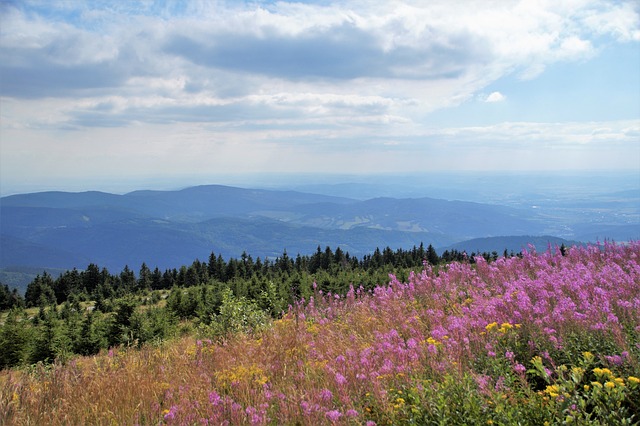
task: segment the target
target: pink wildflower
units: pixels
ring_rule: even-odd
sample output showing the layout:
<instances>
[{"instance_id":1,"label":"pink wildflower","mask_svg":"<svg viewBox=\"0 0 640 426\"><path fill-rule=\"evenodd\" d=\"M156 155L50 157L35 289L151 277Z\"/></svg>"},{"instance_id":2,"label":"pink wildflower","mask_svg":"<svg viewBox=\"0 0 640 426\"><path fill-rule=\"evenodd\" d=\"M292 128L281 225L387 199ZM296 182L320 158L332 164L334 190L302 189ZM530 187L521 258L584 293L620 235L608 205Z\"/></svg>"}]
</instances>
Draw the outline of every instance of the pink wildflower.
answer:
<instances>
[{"instance_id":1,"label":"pink wildflower","mask_svg":"<svg viewBox=\"0 0 640 426\"><path fill-rule=\"evenodd\" d=\"M325 415L329 420L333 422L337 422L342 415L338 410L333 410L326 412Z\"/></svg>"},{"instance_id":2,"label":"pink wildflower","mask_svg":"<svg viewBox=\"0 0 640 426\"><path fill-rule=\"evenodd\" d=\"M325 388L326 389L321 390L320 393L320 397L324 402L328 402L332 400L333 395L331 391Z\"/></svg>"}]
</instances>

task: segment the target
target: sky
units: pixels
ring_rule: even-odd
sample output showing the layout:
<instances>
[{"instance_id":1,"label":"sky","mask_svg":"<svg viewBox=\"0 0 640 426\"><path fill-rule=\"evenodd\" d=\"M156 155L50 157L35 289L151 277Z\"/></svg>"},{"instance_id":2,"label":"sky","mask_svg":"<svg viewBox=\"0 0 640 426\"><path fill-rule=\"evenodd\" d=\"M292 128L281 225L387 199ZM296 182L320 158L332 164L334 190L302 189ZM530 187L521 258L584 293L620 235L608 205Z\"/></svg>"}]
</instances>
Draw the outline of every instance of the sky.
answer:
<instances>
[{"instance_id":1,"label":"sky","mask_svg":"<svg viewBox=\"0 0 640 426\"><path fill-rule=\"evenodd\" d=\"M252 173L318 173L359 174L458 171L567 171L620 170L640 174L640 4L634 1L569 0L293 1L24 0L0 0L0 194L52 189L104 189L154 182L188 181L201 184L215 176L233 176Z\"/></svg>"}]
</instances>

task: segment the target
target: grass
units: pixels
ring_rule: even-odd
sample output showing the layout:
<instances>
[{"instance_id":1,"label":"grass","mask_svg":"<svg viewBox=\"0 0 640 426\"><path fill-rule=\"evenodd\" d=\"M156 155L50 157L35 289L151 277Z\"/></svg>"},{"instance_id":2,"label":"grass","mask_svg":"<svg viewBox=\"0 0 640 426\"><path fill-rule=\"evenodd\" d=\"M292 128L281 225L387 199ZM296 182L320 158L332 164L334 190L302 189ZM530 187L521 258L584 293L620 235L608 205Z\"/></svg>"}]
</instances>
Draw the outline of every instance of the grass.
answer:
<instances>
[{"instance_id":1,"label":"grass","mask_svg":"<svg viewBox=\"0 0 640 426\"><path fill-rule=\"evenodd\" d=\"M0 423L28 425L97 424L339 424L351 425L416 424L638 424L640 332L640 244L570 249L568 255L527 253L523 258L501 259L495 263L453 264L437 273L427 270L411 275L405 284L393 278L390 285L368 292L353 290L346 295L316 294L313 299L292 307L284 317L257 334L235 334L214 343L205 336L189 336L138 350L117 348L92 357L79 357L67 363L0 372Z\"/></svg>"}]
</instances>

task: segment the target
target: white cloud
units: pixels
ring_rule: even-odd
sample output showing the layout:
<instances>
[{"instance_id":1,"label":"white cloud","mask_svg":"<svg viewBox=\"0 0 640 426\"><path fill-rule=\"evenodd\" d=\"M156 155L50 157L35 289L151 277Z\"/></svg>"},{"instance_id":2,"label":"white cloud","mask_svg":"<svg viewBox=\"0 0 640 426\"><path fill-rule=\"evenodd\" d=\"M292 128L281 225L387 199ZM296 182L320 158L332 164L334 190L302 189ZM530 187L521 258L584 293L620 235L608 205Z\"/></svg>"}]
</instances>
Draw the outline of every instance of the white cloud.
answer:
<instances>
[{"instance_id":1,"label":"white cloud","mask_svg":"<svg viewBox=\"0 0 640 426\"><path fill-rule=\"evenodd\" d=\"M506 100L506 98L504 95L497 91L495 91L488 95L486 99L485 98L485 102L490 103L501 102Z\"/></svg>"},{"instance_id":2,"label":"white cloud","mask_svg":"<svg viewBox=\"0 0 640 426\"><path fill-rule=\"evenodd\" d=\"M630 2L604 2L599 0L478 2L474 1L355 1L331 3L198 1L179 3L133 2L52 2L28 1L0 5L0 64L2 104L0 122L3 132L2 173L11 161L14 173L29 169L20 159L56 159L69 170L74 170L74 151L111 167L129 164L120 157L147 155L136 140L157 138L172 157L154 153L169 162L186 167L195 157L222 169L247 164L255 168L270 167L270 148L286 149L290 163L300 153L300 170L319 162L305 159L307 144L320 153L323 144L337 150L365 146L367 140L393 141L396 155L405 152L404 160L415 158L405 140L419 141L426 133L425 117L436 110L454 107L472 99L498 103L507 98L498 91L486 95L488 85L511 75L534 79L555 63L588 60L612 43L638 43L638 9ZM508 140L510 134L521 135L517 125L472 130L462 122L458 130L449 128L434 132L440 136L487 135L483 142ZM579 133L550 132L563 140L620 140L615 125L612 132ZM386 158L379 152L366 152L370 158ZM247 152L256 153L249 162L242 162ZM86 149L87 141L100 147L94 151ZM534 123L533 129L553 129ZM509 90L511 104L517 92ZM66 144L70 138L81 148ZM526 135L536 138L534 130Z\"/></svg>"}]
</instances>

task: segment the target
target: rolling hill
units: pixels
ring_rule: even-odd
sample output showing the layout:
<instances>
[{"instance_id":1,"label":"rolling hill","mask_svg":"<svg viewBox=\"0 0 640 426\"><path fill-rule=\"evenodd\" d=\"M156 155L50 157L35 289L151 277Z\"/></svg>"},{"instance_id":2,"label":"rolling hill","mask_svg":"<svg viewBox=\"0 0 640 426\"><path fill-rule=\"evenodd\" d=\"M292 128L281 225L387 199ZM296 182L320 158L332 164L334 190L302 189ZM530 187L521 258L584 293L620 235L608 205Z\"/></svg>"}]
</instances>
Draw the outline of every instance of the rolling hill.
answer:
<instances>
[{"instance_id":1,"label":"rolling hill","mask_svg":"<svg viewBox=\"0 0 640 426\"><path fill-rule=\"evenodd\" d=\"M99 192L46 192L14 195L0 198L0 268L83 268L91 262L115 271L127 265L136 268L143 262L152 267L171 268L192 262L196 258L205 260L212 251L227 258L238 257L245 251L255 257L277 257L285 250L291 254L313 252L319 246L340 247L356 257L371 252L377 247L408 248L423 242L438 248L473 247L472 251L519 251L525 243L523 237L507 240L503 236L552 235L548 229L567 228L567 214L560 221L538 209L510 207L494 204L426 198L403 198L379 197L364 200L284 190L249 189L209 184L172 191L136 191L121 195ZM603 232L618 236L638 237L640 227L634 224L601 228L591 226L579 217L582 222L574 224L581 233L588 236ZM562 242L551 237L544 237L545 241ZM484 238L460 245L465 240ZM533 237L525 237L530 243Z\"/></svg>"}]
</instances>

